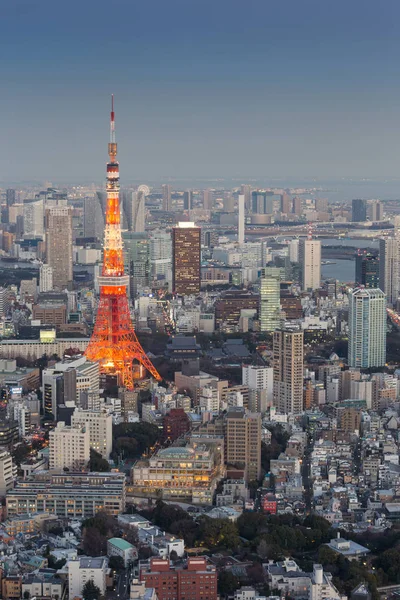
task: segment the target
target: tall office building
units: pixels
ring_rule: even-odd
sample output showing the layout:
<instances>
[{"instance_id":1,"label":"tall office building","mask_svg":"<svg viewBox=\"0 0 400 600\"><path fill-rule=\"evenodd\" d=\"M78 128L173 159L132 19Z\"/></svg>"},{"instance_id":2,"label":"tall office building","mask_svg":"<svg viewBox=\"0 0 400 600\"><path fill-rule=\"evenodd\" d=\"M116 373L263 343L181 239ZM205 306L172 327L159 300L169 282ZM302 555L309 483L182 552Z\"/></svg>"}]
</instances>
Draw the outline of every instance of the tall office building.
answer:
<instances>
[{"instance_id":1,"label":"tall office building","mask_svg":"<svg viewBox=\"0 0 400 600\"><path fill-rule=\"evenodd\" d=\"M224 423L225 441L225 459L227 464L233 466L244 469L246 481L254 481L259 479L261 472L261 414L246 412L245 408L237 407L231 407L225 415Z\"/></svg>"},{"instance_id":2,"label":"tall office building","mask_svg":"<svg viewBox=\"0 0 400 600\"><path fill-rule=\"evenodd\" d=\"M302 331L277 330L274 334L273 338L274 384L274 404L282 414L298 414L302 412L303 408L303 370L304 348L304 336Z\"/></svg>"},{"instance_id":3,"label":"tall office building","mask_svg":"<svg viewBox=\"0 0 400 600\"><path fill-rule=\"evenodd\" d=\"M94 238L98 240L102 240L104 235L104 215L100 193L93 193L92 195L88 196L84 199L84 237L89 238Z\"/></svg>"},{"instance_id":4,"label":"tall office building","mask_svg":"<svg viewBox=\"0 0 400 600\"><path fill-rule=\"evenodd\" d=\"M245 209L247 212L251 210L251 185L247 184L242 184L241 187L240 194L245 196Z\"/></svg>"},{"instance_id":5,"label":"tall office building","mask_svg":"<svg viewBox=\"0 0 400 600\"><path fill-rule=\"evenodd\" d=\"M0 497L4 497L8 491L14 487L14 483L17 477L17 467L14 463L10 453L4 448L0 448Z\"/></svg>"},{"instance_id":6,"label":"tall office building","mask_svg":"<svg viewBox=\"0 0 400 600\"><path fill-rule=\"evenodd\" d=\"M53 287L63 290L72 286L73 279L72 242L72 216L71 209L67 207L55 207L46 210L46 249L47 263L53 270Z\"/></svg>"},{"instance_id":7,"label":"tall office building","mask_svg":"<svg viewBox=\"0 0 400 600\"><path fill-rule=\"evenodd\" d=\"M100 410L88 410L76 409L73 414L71 420L72 427L83 429L83 428L87 428L89 432L90 447L102 455L103 458L108 459L112 450L112 415Z\"/></svg>"},{"instance_id":8,"label":"tall office building","mask_svg":"<svg viewBox=\"0 0 400 600\"><path fill-rule=\"evenodd\" d=\"M193 206L193 192L190 190L188 190L184 192L184 210L188 210L188 211L192 210Z\"/></svg>"},{"instance_id":9,"label":"tall office building","mask_svg":"<svg viewBox=\"0 0 400 600\"><path fill-rule=\"evenodd\" d=\"M136 233L143 233L145 230L145 199L150 191L148 187L144 185L141 185L136 192L132 192L132 219L131 230Z\"/></svg>"},{"instance_id":10,"label":"tall office building","mask_svg":"<svg viewBox=\"0 0 400 600\"><path fill-rule=\"evenodd\" d=\"M172 209L172 186L169 184L163 184L162 187L162 209L165 211L171 211Z\"/></svg>"},{"instance_id":11,"label":"tall office building","mask_svg":"<svg viewBox=\"0 0 400 600\"><path fill-rule=\"evenodd\" d=\"M245 196L241 194L238 197L238 242L240 245L244 244L245 238Z\"/></svg>"},{"instance_id":12,"label":"tall office building","mask_svg":"<svg viewBox=\"0 0 400 600\"><path fill-rule=\"evenodd\" d=\"M43 199L34 199L32 200L25 200L23 206L23 211L24 237L30 239L39 237L43 239L44 237L44 203Z\"/></svg>"},{"instance_id":13,"label":"tall office building","mask_svg":"<svg viewBox=\"0 0 400 600\"><path fill-rule=\"evenodd\" d=\"M182 222L172 229L172 251L173 255L172 268L173 282L172 280L173 293L184 295L195 294L200 292L201 284L201 229L192 222Z\"/></svg>"},{"instance_id":14,"label":"tall office building","mask_svg":"<svg viewBox=\"0 0 400 600\"><path fill-rule=\"evenodd\" d=\"M9 207L16 203L16 190L14 189L7 189L6 192L6 203L7 207Z\"/></svg>"},{"instance_id":15,"label":"tall office building","mask_svg":"<svg viewBox=\"0 0 400 600\"><path fill-rule=\"evenodd\" d=\"M3 318L7 316L11 306L11 294L9 289L8 288L0 287L0 318Z\"/></svg>"},{"instance_id":16,"label":"tall office building","mask_svg":"<svg viewBox=\"0 0 400 600\"><path fill-rule=\"evenodd\" d=\"M280 195L280 212L284 214L288 214L291 213L292 209L292 198L287 194L285 193Z\"/></svg>"},{"instance_id":17,"label":"tall office building","mask_svg":"<svg viewBox=\"0 0 400 600\"><path fill-rule=\"evenodd\" d=\"M124 267L125 273L129 275L130 281L130 294L133 299L136 295L139 287L145 287L149 286L150 263L149 256L149 240L146 233L125 232L122 233L123 247Z\"/></svg>"},{"instance_id":18,"label":"tall office building","mask_svg":"<svg viewBox=\"0 0 400 600\"><path fill-rule=\"evenodd\" d=\"M149 242L150 264L150 274L153 281L160 281L171 282L172 278L172 239L170 233L158 230L152 232Z\"/></svg>"},{"instance_id":19,"label":"tall office building","mask_svg":"<svg viewBox=\"0 0 400 600\"><path fill-rule=\"evenodd\" d=\"M290 241L289 246L289 256L290 262L294 263L298 263L299 261L299 239L294 239Z\"/></svg>"},{"instance_id":20,"label":"tall office building","mask_svg":"<svg viewBox=\"0 0 400 600\"><path fill-rule=\"evenodd\" d=\"M379 257L373 255L369 253L364 253L360 252L356 257L356 262L355 281L356 285L375 289L379 287Z\"/></svg>"},{"instance_id":21,"label":"tall office building","mask_svg":"<svg viewBox=\"0 0 400 600\"><path fill-rule=\"evenodd\" d=\"M399 295L399 275L400 253L400 243L399 238L396 237L392 238L380 239L379 250L379 288L385 293L388 304L393 305L396 303Z\"/></svg>"},{"instance_id":22,"label":"tall office building","mask_svg":"<svg viewBox=\"0 0 400 600\"><path fill-rule=\"evenodd\" d=\"M292 207L292 213L298 216L301 216L302 212L302 200L300 196L296 196L293 198Z\"/></svg>"},{"instance_id":23,"label":"tall office building","mask_svg":"<svg viewBox=\"0 0 400 600\"><path fill-rule=\"evenodd\" d=\"M387 325L386 304L385 294L379 289L370 289L360 288L349 294L349 328L348 361L350 367L365 368L384 366L386 362L386 329Z\"/></svg>"},{"instance_id":24,"label":"tall office building","mask_svg":"<svg viewBox=\"0 0 400 600\"><path fill-rule=\"evenodd\" d=\"M53 268L45 263L40 266L39 279L39 292L48 292L53 290Z\"/></svg>"},{"instance_id":25,"label":"tall office building","mask_svg":"<svg viewBox=\"0 0 400 600\"><path fill-rule=\"evenodd\" d=\"M66 425L64 421L59 421L55 429L52 430L49 435L49 468L62 470L67 469L73 471L80 471L85 469L89 463L90 455L90 442L89 429L85 426L74 427Z\"/></svg>"},{"instance_id":26,"label":"tall office building","mask_svg":"<svg viewBox=\"0 0 400 600\"><path fill-rule=\"evenodd\" d=\"M321 241L312 239L311 240L310 236L306 239L301 239L299 243L299 262L301 266L301 285L303 290L315 290L320 287L321 279Z\"/></svg>"},{"instance_id":27,"label":"tall office building","mask_svg":"<svg viewBox=\"0 0 400 600\"><path fill-rule=\"evenodd\" d=\"M370 221L374 222L381 221L383 218L383 208L382 203L378 200L369 200L367 204L367 216Z\"/></svg>"},{"instance_id":28,"label":"tall office building","mask_svg":"<svg viewBox=\"0 0 400 600\"><path fill-rule=\"evenodd\" d=\"M210 189L206 189L204 190L203 191L203 209L211 211L213 207L213 191Z\"/></svg>"},{"instance_id":29,"label":"tall office building","mask_svg":"<svg viewBox=\"0 0 400 600\"><path fill-rule=\"evenodd\" d=\"M280 278L281 270L277 267L265 267L260 282L260 301L259 310L260 330L264 332L271 332L278 328L280 324Z\"/></svg>"},{"instance_id":30,"label":"tall office building","mask_svg":"<svg viewBox=\"0 0 400 600\"><path fill-rule=\"evenodd\" d=\"M352 199L352 222L365 222L367 219L367 201L362 199Z\"/></svg>"}]
</instances>

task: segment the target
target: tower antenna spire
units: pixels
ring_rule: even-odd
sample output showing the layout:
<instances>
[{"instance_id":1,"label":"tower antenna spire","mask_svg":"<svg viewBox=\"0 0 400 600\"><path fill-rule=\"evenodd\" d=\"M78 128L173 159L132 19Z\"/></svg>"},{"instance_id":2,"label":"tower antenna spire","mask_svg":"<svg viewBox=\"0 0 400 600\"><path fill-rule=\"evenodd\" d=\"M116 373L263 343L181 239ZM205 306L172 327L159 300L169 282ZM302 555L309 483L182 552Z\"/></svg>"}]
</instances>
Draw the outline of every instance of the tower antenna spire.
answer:
<instances>
[{"instance_id":1,"label":"tower antenna spire","mask_svg":"<svg viewBox=\"0 0 400 600\"><path fill-rule=\"evenodd\" d=\"M110 124L110 143L115 143L115 122L114 101L114 94L112 94L111 97L111 103Z\"/></svg>"}]
</instances>

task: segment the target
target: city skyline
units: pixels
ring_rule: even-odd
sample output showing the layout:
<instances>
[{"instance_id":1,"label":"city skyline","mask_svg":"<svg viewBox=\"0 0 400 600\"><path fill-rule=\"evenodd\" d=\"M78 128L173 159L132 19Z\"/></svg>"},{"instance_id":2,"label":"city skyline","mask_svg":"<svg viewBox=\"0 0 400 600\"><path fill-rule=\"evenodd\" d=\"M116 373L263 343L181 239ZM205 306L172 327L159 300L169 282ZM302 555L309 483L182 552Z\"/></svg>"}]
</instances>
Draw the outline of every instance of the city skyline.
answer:
<instances>
[{"instance_id":1,"label":"city skyline","mask_svg":"<svg viewBox=\"0 0 400 600\"><path fill-rule=\"evenodd\" d=\"M8 141L1 151L0 185L16 182L51 179L57 182L102 181L102 147L108 133L102 120L111 93L115 93L120 123L120 147L124 156L123 181L213 177L383 177L397 174L397 124L398 120L396 63L399 47L396 28L400 7L393 1L385 2L385 12L374 2L337 2L329 7L313 1L301 5L291 0L280 6L254 0L244 5L239 0L195 3L172 2L132 3L120 0L112 9L119 34L109 39L109 5L104 1L54 6L46 0L35 4L20 1L2 8L0 45L6 58L1 67L3 90L0 106L3 116L3 137Z\"/></svg>"}]
</instances>

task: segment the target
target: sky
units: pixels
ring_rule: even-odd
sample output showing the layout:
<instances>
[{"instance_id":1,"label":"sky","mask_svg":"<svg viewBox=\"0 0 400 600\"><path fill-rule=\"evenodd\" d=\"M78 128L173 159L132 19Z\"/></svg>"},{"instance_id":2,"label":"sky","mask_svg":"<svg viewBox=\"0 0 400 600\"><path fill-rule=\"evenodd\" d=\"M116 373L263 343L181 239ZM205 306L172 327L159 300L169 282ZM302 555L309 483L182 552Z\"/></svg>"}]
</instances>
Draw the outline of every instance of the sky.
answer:
<instances>
[{"instance_id":1,"label":"sky","mask_svg":"<svg viewBox=\"0 0 400 600\"><path fill-rule=\"evenodd\" d=\"M83 183L103 181L107 152L110 94L115 93L116 126L122 182L220 178L284 178L399 177L400 149L399 0L231 0L0 0L0 185L44 180Z\"/></svg>"}]
</instances>

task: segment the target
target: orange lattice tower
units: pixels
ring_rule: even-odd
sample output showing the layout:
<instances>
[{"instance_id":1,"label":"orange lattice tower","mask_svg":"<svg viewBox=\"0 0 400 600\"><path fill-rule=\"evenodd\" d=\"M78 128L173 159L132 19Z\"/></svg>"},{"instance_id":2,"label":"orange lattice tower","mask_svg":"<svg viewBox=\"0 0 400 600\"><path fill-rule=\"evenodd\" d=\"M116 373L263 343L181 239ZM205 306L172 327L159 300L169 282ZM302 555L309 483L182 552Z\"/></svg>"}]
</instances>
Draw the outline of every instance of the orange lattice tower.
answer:
<instances>
[{"instance_id":1,"label":"orange lattice tower","mask_svg":"<svg viewBox=\"0 0 400 600\"><path fill-rule=\"evenodd\" d=\"M123 250L120 224L119 181L119 164L116 159L117 151L117 145L115 141L115 128L114 105L112 96L111 125L110 142L108 146L109 161L107 165L107 199L103 262L102 273L98 280L100 288L100 299L93 333L85 354L89 360L99 362L101 373L118 375L120 384L127 389L132 389L134 385L133 363L137 362L159 381L161 378L144 351L137 338L131 320L127 292L129 277L124 274Z\"/></svg>"}]
</instances>

